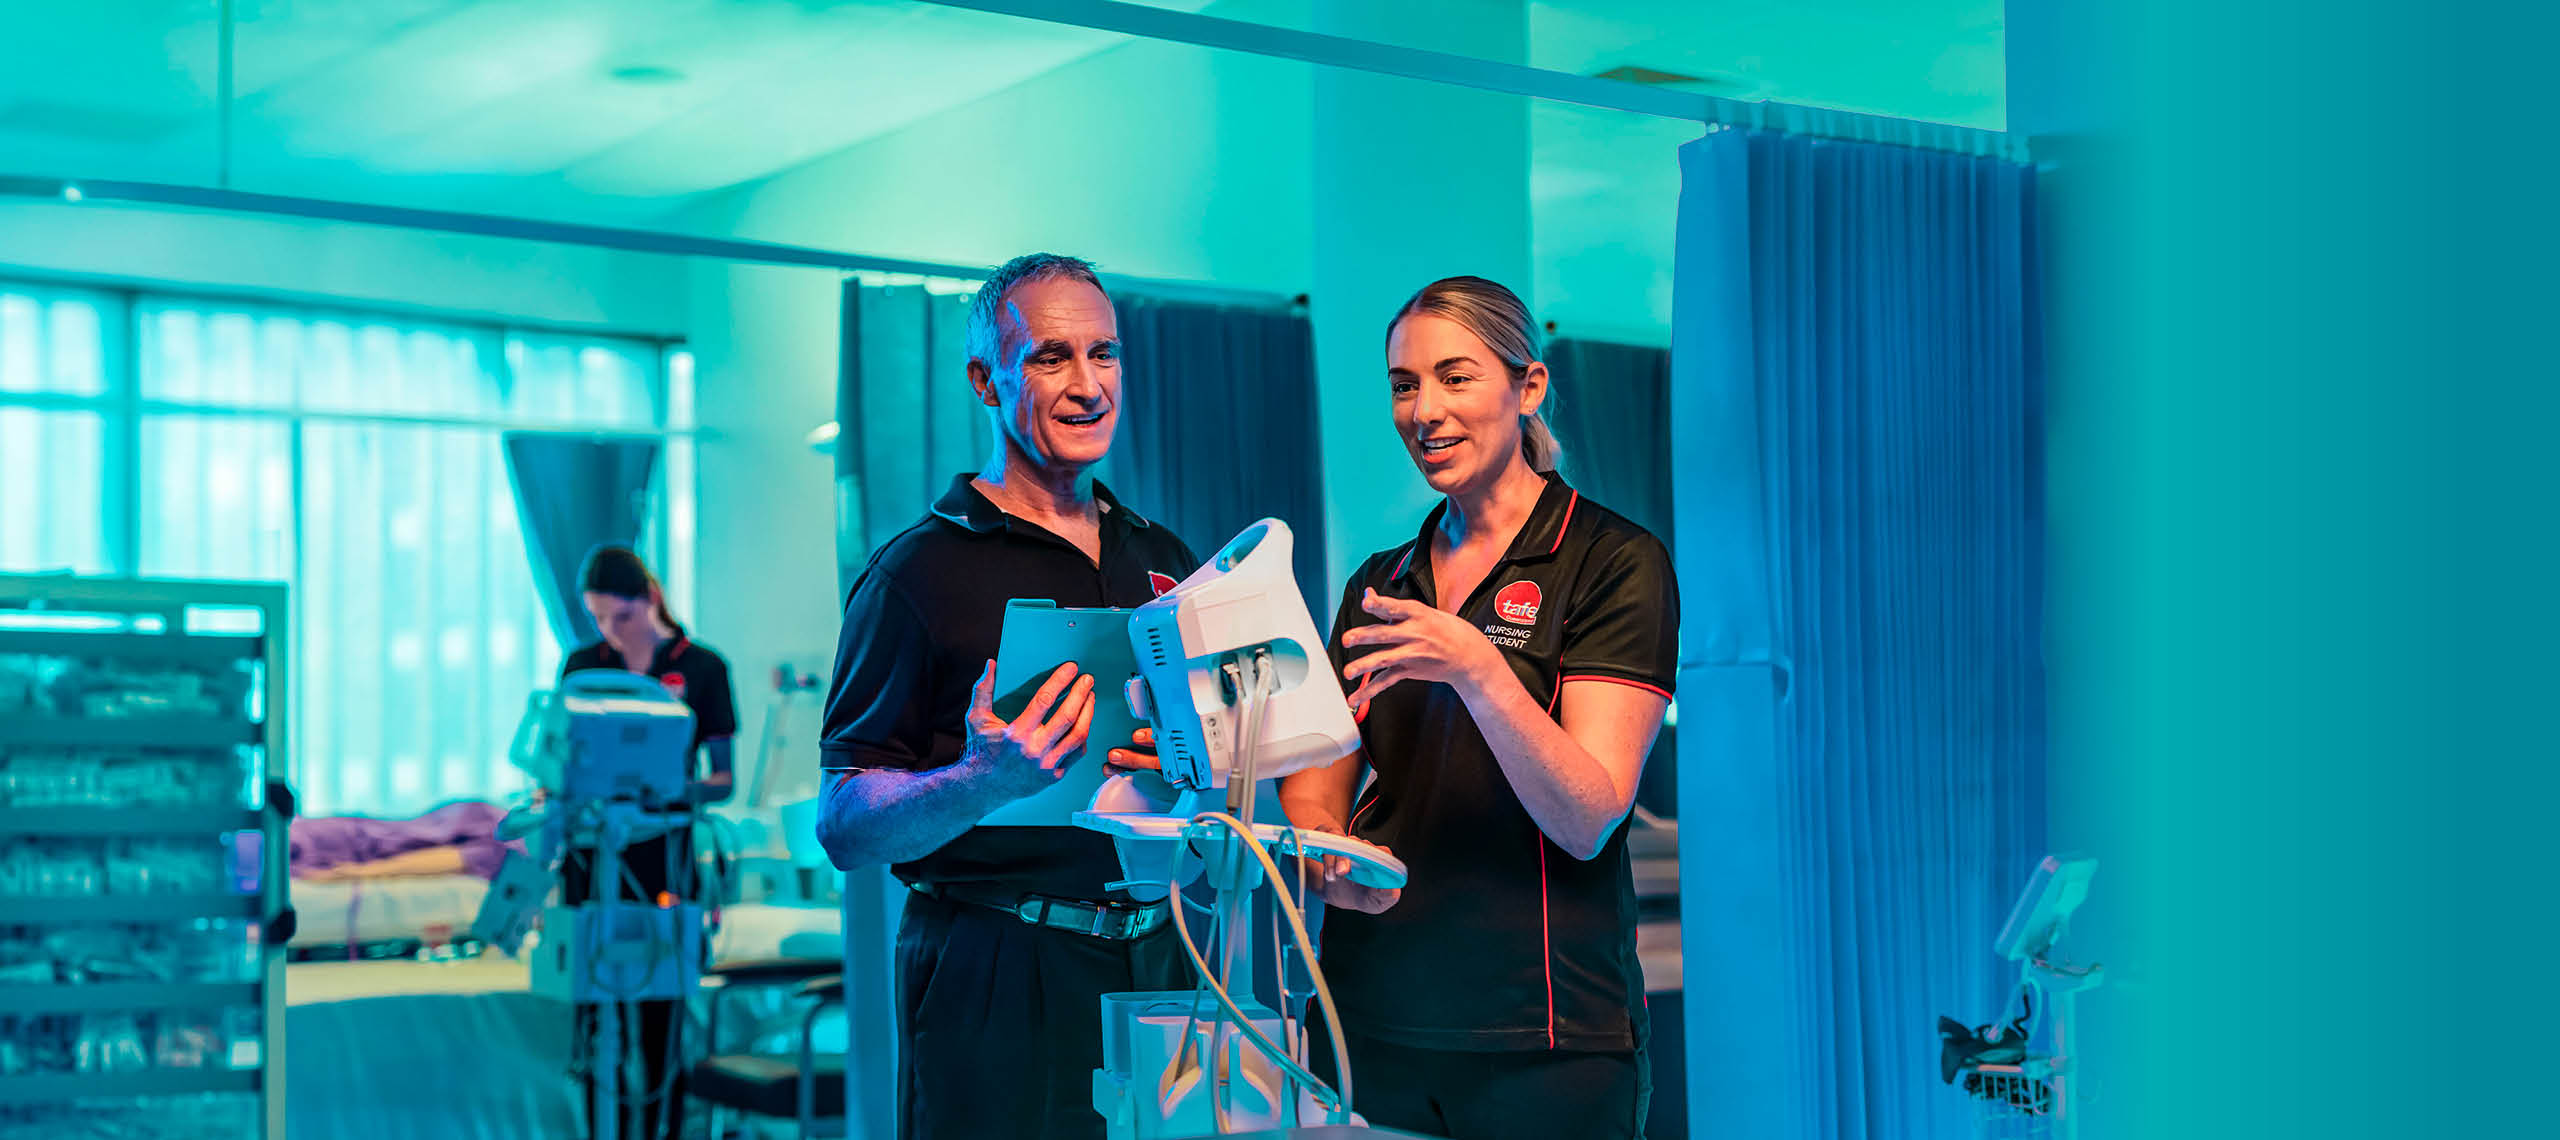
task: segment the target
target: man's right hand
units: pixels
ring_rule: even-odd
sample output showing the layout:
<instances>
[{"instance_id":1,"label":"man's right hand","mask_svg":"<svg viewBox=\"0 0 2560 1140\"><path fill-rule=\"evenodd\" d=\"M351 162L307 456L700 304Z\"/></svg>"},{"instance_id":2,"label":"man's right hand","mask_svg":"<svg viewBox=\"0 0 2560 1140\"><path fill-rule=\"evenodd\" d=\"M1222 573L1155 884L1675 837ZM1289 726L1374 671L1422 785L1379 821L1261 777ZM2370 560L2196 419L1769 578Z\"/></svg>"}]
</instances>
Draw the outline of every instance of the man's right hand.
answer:
<instances>
[{"instance_id":1,"label":"man's right hand","mask_svg":"<svg viewBox=\"0 0 2560 1140\"><path fill-rule=\"evenodd\" d=\"M1094 715L1093 677L1080 674L1072 661L1057 667L1018 717L1008 723L993 711L995 663L990 660L976 685L966 720L969 738L960 763L972 766L989 788L1008 802L1038 793L1058 781L1082 755Z\"/></svg>"}]
</instances>

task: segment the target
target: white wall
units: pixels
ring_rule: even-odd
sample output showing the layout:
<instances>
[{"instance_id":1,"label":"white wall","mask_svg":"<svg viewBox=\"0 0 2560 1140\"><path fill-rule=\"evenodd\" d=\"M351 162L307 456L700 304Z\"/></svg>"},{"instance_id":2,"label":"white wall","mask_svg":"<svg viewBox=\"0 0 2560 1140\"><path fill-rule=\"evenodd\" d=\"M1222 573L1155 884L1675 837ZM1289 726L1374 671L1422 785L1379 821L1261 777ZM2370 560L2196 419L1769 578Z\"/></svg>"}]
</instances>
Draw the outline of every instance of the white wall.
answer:
<instances>
[{"instance_id":1,"label":"white wall","mask_svg":"<svg viewBox=\"0 0 2560 1140\"><path fill-rule=\"evenodd\" d=\"M0 203L0 273L20 271L138 284L275 295L638 333L681 334L686 313L677 259L538 243L339 223L100 204Z\"/></svg>"},{"instance_id":2,"label":"white wall","mask_svg":"<svg viewBox=\"0 0 2560 1140\"><path fill-rule=\"evenodd\" d=\"M1670 313L1679 182L1678 147L1703 135L1702 124L1556 103L1533 103L1529 115L1532 161L1528 178L1531 209L1533 309L1541 319L1556 325L1556 336L1668 347L1670 340ZM1557 399L1572 399L1572 391L1559 389Z\"/></svg>"},{"instance_id":3,"label":"white wall","mask_svg":"<svg viewBox=\"0 0 2560 1140\"><path fill-rule=\"evenodd\" d=\"M1409 541L1438 497L1420 477L1394 427L1383 352L1386 324L1403 301L1429 281L1456 274L1482 275L1522 292L1532 292L1529 187L1529 99L1365 73L1329 70L1315 76L1317 144L1311 159L1317 205L1315 287L1311 311L1316 343L1331 582L1343 582L1366 555ZM1320 0L1315 26L1326 33L1392 43L1429 39L1478 58L1515 61L1526 55L1527 18L1521 0L1422 0L1379 6L1362 0Z\"/></svg>"},{"instance_id":4,"label":"white wall","mask_svg":"<svg viewBox=\"0 0 2560 1140\"><path fill-rule=\"evenodd\" d=\"M992 266L1022 252L1049 250L1089 257L1106 273L1205 282L1294 295L1309 280L1309 69L1302 65L1160 42L1132 42L739 191L682 215L685 230L972 266Z\"/></svg>"},{"instance_id":5,"label":"white wall","mask_svg":"<svg viewBox=\"0 0 2560 1140\"><path fill-rule=\"evenodd\" d=\"M802 442L808 430L833 418L837 358L838 277L825 271L703 263L692 267L689 284L701 438L698 454L695 628L733 663L742 722L738 745L741 765L755 759L772 693L766 677L780 662L827 677L841 607L836 585L831 461Z\"/></svg>"}]
</instances>

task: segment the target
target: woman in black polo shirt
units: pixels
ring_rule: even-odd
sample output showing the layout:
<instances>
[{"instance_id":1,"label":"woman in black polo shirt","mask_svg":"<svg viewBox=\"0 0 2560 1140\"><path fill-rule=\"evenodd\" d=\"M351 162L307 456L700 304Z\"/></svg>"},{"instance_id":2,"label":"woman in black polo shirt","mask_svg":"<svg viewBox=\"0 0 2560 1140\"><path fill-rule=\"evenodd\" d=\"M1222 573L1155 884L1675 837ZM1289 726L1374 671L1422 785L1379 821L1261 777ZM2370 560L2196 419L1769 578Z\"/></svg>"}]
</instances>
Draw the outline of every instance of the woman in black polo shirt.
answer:
<instances>
[{"instance_id":1,"label":"woman in black polo shirt","mask_svg":"<svg viewBox=\"0 0 2560 1140\"><path fill-rule=\"evenodd\" d=\"M653 677L693 712L696 797L701 803L726 799L733 782L731 750L738 719L727 664L717 653L692 641L667 608L662 587L640 557L627 548L606 545L591 553L580 572L582 599L602 638L573 652L562 662L561 676L592 669L625 669ZM653 1140L680 1136L685 1097L679 1002L638 1002L637 1028L631 1031L637 1064L625 1068L624 1135ZM624 850L623 897L655 906L661 896L694 899L694 855L689 828L629 844ZM562 894L566 905L577 906L592 897L592 848L573 849L563 863ZM592 1007L579 1007L579 1040L592 1038ZM591 1060L587 1081L591 1099L594 1064Z\"/></svg>"},{"instance_id":2,"label":"woman in black polo shirt","mask_svg":"<svg viewBox=\"0 0 2560 1140\"><path fill-rule=\"evenodd\" d=\"M1669 553L1654 535L1576 493L1552 472L1559 448L1537 412L1549 389L1535 324L1518 298L1495 282L1462 276L1430 284L1403 306L1388 329L1388 379L1396 428L1425 480L1444 496L1413 541L1370 556L1346 588L1331 654L1349 684L1372 783L1360 785L1363 763L1345 762L1284 779L1281 799L1296 825L1352 834L1395 851L1411 872L1402 891L1376 891L1326 872L1322 960L1343 1021L1360 1113L1374 1124L1466 1140L1500 1137L1639 1137L1650 1088L1634 894L1624 835L1644 758L1661 723L1675 678L1678 602ZM1315 1031L1316 1073L1332 1072L1328 1035Z\"/></svg>"}]
</instances>

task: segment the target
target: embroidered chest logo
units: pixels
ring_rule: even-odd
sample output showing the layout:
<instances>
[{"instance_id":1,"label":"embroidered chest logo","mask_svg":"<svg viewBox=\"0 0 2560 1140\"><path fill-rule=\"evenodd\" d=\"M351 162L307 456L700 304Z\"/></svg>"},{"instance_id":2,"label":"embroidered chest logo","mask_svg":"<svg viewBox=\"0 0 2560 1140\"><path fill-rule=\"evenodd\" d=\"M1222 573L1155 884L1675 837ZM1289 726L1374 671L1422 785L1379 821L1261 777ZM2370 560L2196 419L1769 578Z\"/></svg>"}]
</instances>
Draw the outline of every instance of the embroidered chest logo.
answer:
<instances>
[{"instance_id":1,"label":"embroidered chest logo","mask_svg":"<svg viewBox=\"0 0 2560 1140\"><path fill-rule=\"evenodd\" d=\"M678 672L670 672L658 678L670 695L680 700L685 696L687 686L684 675Z\"/></svg>"},{"instance_id":2,"label":"embroidered chest logo","mask_svg":"<svg viewBox=\"0 0 2560 1140\"><path fill-rule=\"evenodd\" d=\"M1150 571L1148 575L1149 583L1155 596L1160 597L1168 593L1177 587L1178 583L1174 578L1161 573Z\"/></svg>"},{"instance_id":3,"label":"embroidered chest logo","mask_svg":"<svg viewBox=\"0 0 2560 1140\"><path fill-rule=\"evenodd\" d=\"M1541 590L1535 582L1522 580L1503 587L1495 596L1495 607L1498 617L1506 622L1523 626L1533 625L1537 619L1542 602Z\"/></svg>"}]
</instances>

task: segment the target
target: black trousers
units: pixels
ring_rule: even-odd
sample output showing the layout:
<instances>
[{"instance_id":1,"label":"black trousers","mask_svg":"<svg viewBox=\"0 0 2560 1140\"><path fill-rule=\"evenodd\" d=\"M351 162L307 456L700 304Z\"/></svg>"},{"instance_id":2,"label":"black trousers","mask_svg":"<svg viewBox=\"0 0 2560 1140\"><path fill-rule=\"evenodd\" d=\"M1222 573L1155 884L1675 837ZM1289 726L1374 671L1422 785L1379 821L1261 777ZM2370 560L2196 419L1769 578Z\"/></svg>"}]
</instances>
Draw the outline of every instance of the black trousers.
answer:
<instances>
[{"instance_id":1,"label":"black trousers","mask_svg":"<svg viewBox=\"0 0 2560 1140\"><path fill-rule=\"evenodd\" d=\"M1550 1051L1465 1052L1412 1048L1345 1033L1353 1077L1353 1109L1370 1124L1454 1140L1633 1140L1641 1136L1650 1095L1650 1075L1643 1049L1624 1052ZM1332 1081L1336 1066L1329 1036L1318 1021L1309 1032L1310 1071Z\"/></svg>"},{"instance_id":2,"label":"black trousers","mask_svg":"<svg viewBox=\"0 0 2560 1140\"><path fill-rule=\"evenodd\" d=\"M620 1137L597 1136L592 1118L589 1123L590 1140L677 1140L682 1135L690 1061L684 1052L685 1011L677 1001L645 1001L627 1004L620 1028L626 1052L620 1096ZM651 906L662 891L683 899L695 898L689 829L678 829L664 836L633 843L623 850L627 877L621 881L621 898ZM592 899L592 849L576 848L563 860L562 898L572 907ZM604 1057L591 1057L581 1080L582 1106L592 1113L598 1074L606 1068ZM579 1006L574 1019L578 1041L591 1042L598 1027L593 1006Z\"/></svg>"},{"instance_id":3,"label":"black trousers","mask_svg":"<svg viewBox=\"0 0 2560 1140\"><path fill-rule=\"evenodd\" d=\"M901 923L897 964L901 1027L899 1133L902 1140L1102 1140L1105 1122L1092 1106L1092 1074L1102 1063L1100 994L1190 988L1193 972L1170 926L1137 940L1113 941L1027 924L1010 915L963 903L910 894Z\"/></svg>"}]
</instances>

